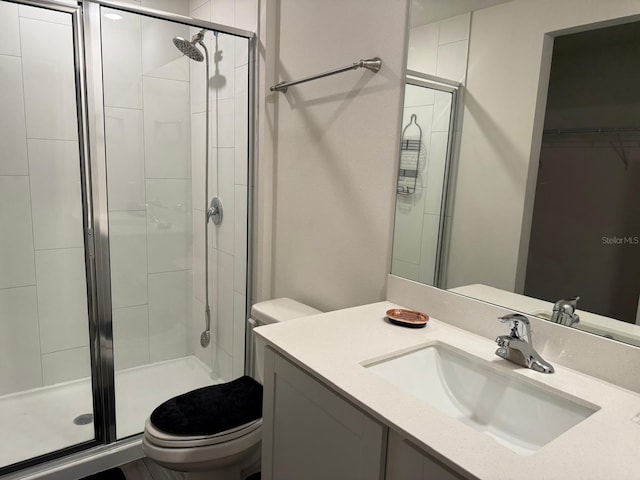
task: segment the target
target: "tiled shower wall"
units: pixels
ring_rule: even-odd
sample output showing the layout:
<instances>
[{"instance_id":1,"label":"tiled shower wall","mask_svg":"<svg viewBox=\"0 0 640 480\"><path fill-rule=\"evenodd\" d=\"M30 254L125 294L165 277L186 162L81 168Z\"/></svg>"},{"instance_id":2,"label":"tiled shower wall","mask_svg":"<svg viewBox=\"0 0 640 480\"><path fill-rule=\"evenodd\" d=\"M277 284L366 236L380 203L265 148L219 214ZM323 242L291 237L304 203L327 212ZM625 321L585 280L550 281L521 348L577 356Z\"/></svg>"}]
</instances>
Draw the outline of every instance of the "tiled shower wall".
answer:
<instances>
[{"instance_id":1,"label":"tiled shower wall","mask_svg":"<svg viewBox=\"0 0 640 480\"><path fill-rule=\"evenodd\" d=\"M188 60L170 42L174 36L188 36L188 27L125 12L109 11L122 18L102 16L104 94L113 313L114 355L116 370L188 355L187 329L190 312L191 270L191 178L190 155L189 80ZM188 14L188 2L171 2L175 13ZM144 2L143 6L158 8L165 6L156 2Z\"/></svg>"},{"instance_id":2,"label":"tiled shower wall","mask_svg":"<svg viewBox=\"0 0 640 480\"><path fill-rule=\"evenodd\" d=\"M0 333L0 395L89 375L88 332L80 176L77 135L72 33L69 15L4 2L0 3Z\"/></svg>"},{"instance_id":3,"label":"tiled shower wall","mask_svg":"<svg viewBox=\"0 0 640 480\"><path fill-rule=\"evenodd\" d=\"M405 93L402 129L411 123L411 115L416 115L416 122L422 130L422 147L425 153L421 156L415 194L407 195L397 195L395 229L392 263L392 273L423 283L433 285L434 279L437 246L439 235L443 187L448 145L451 104L451 94L413 85L406 85ZM410 125L405 132L408 139L417 139L415 125Z\"/></svg>"},{"instance_id":4,"label":"tiled shower wall","mask_svg":"<svg viewBox=\"0 0 640 480\"><path fill-rule=\"evenodd\" d=\"M423 143L427 151L418 181L418 187L415 195L397 197L395 230L392 263L392 273L430 285L434 284L436 254L440 225L441 202L443 189L442 178L445 170L449 129L450 95L429 89L406 85L402 129L409 123L411 114L416 114L423 133ZM407 69L462 83L465 83L471 13L467 13L438 22L411 28L410 33ZM459 136L460 123L457 123L455 135ZM451 211L447 211L447 223L450 222Z\"/></svg>"},{"instance_id":5,"label":"tiled shower wall","mask_svg":"<svg viewBox=\"0 0 640 480\"><path fill-rule=\"evenodd\" d=\"M193 183L192 212L194 234L192 320L190 331L190 349L221 378L228 379L242 375L244 370L244 347L246 312L247 211L248 177L248 75L249 61L247 40L221 34L216 37L211 33L207 33L204 40L209 49L211 63L209 87L210 103L210 152L209 200L217 195L222 201L224 210L223 221L218 227L209 222L209 298L212 314L212 342L205 350L200 346L199 338L204 326L204 221L205 209L204 186L205 102L205 63L190 62L191 76L192 160ZM192 17L254 31L257 24L258 0L190 0L190 13Z\"/></svg>"},{"instance_id":6,"label":"tiled shower wall","mask_svg":"<svg viewBox=\"0 0 640 480\"><path fill-rule=\"evenodd\" d=\"M118 369L194 354L211 368L215 376L226 379L243 374L246 282L247 162L247 72L248 68L247 41L221 34L216 39L212 33L206 33L205 41L210 51L210 156L209 199L218 194L224 205L224 221L219 227L209 223L209 274L212 333L212 344L204 350L199 341L204 325L204 248L205 66L182 56L170 41L176 35L189 39L197 30L118 12L124 19L113 22L103 20L103 36L112 40L104 43L107 140L115 362ZM229 25L256 24L257 2L222 2L213 5L208 2L170 2L142 1L146 6ZM218 192L216 171L220 175Z\"/></svg>"}]
</instances>

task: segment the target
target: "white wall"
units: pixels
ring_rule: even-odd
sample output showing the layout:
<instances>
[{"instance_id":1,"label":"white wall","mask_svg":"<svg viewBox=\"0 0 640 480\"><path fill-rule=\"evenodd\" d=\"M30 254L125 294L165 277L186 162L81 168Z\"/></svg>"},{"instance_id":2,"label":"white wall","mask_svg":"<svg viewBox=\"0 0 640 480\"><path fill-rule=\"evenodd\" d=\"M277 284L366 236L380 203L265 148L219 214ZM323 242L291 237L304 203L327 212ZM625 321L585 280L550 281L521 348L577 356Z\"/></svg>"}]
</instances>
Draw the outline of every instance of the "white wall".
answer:
<instances>
[{"instance_id":1,"label":"white wall","mask_svg":"<svg viewBox=\"0 0 640 480\"><path fill-rule=\"evenodd\" d=\"M389 270L402 88L403 57L407 3L403 1L372 0L353 0L338 2L320 2L308 0L268 0L263 3L261 40L267 61L261 83L261 112L268 117L262 121L260 160L270 165L261 167L260 202L270 202L274 209L272 231L262 223L260 232L262 245L274 244L271 253L260 247L259 296L290 296L321 309L332 309L379 300L385 296L386 274ZM290 88L287 94L268 92L269 86L279 80L290 80L342 66L372 56L380 56L385 64L377 75L365 70L352 71ZM272 184L268 183L270 168L273 172ZM268 257L273 255L270 271Z\"/></svg>"},{"instance_id":2,"label":"white wall","mask_svg":"<svg viewBox=\"0 0 640 480\"><path fill-rule=\"evenodd\" d=\"M525 228L522 238L528 238L527 226L530 221L531 202L525 205L525 192L536 182L539 139L534 139L534 128L540 133L545 105L551 42L544 43L544 34L640 14L640 1L528 0L515 0L473 13L471 31L459 169L453 217L451 250L448 277L448 287L474 283L483 283L507 290L517 290L516 275L523 223Z\"/></svg>"}]
</instances>

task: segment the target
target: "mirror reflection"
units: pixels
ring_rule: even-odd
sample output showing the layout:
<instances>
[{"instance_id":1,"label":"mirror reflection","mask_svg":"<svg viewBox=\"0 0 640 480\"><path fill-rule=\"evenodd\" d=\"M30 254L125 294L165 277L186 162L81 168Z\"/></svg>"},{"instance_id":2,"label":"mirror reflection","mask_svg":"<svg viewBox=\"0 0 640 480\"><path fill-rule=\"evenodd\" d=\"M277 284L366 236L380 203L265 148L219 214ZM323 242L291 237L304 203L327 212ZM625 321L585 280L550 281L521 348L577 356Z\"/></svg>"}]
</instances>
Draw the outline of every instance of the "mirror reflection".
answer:
<instances>
[{"instance_id":1,"label":"mirror reflection","mask_svg":"<svg viewBox=\"0 0 640 480\"><path fill-rule=\"evenodd\" d=\"M461 85L447 134L449 143L444 163L444 174L436 173L439 161L431 134L427 136L425 159L416 175L415 194L401 193L404 153L400 152L392 273L628 343L640 345L640 197L640 96L637 87L640 71L635 52L640 51L640 2L613 2L597 6L574 0L453 1L413 0L407 69L416 76ZM401 134L411 123L411 110L418 108L413 87L407 86Z\"/></svg>"}]
</instances>

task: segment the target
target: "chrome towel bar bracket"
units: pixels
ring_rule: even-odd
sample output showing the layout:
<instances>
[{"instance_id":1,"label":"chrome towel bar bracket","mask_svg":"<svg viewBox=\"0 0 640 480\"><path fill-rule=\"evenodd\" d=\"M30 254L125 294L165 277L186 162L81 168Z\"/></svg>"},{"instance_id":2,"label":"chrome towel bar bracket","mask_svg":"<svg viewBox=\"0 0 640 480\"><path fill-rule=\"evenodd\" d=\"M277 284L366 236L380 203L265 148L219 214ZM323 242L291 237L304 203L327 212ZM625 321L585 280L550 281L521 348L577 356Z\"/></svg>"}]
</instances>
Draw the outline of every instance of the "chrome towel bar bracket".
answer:
<instances>
[{"instance_id":1,"label":"chrome towel bar bracket","mask_svg":"<svg viewBox=\"0 0 640 480\"><path fill-rule=\"evenodd\" d=\"M360 68L365 68L375 73L379 71L382 65L382 60L377 57L367 59L362 59L350 65L315 75L310 76L299 80L287 82L282 82L272 86L269 88L273 92L278 91L286 93L288 87L295 85L322 78L343 72Z\"/></svg>"}]
</instances>

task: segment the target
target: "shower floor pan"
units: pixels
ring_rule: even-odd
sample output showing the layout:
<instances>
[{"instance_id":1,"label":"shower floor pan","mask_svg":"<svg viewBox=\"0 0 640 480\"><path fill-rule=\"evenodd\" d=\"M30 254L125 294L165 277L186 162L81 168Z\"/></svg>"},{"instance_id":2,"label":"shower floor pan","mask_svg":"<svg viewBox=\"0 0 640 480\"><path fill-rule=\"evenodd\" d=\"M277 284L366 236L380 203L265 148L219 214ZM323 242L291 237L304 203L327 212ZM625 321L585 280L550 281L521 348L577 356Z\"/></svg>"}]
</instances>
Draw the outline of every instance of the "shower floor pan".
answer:
<instances>
[{"instance_id":1,"label":"shower floor pan","mask_svg":"<svg viewBox=\"0 0 640 480\"><path fill-rule=\"evenodd\" d=\"M89 379L78 380L0 397L0 468L8 465L94 439L93 422L79 425L86 417L74 423L78 417L92 412L91 387ZM210 369L194 356L180 358L132 368L116 372L115 386L117 419L116 426L117 435L120 439L142 432L145 421L155 407L167 399L190 390L223 381L212 379Z\"/></svg>"}]
</instances>

